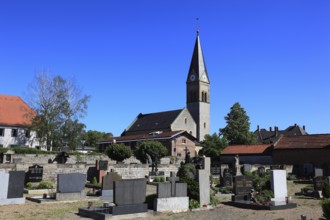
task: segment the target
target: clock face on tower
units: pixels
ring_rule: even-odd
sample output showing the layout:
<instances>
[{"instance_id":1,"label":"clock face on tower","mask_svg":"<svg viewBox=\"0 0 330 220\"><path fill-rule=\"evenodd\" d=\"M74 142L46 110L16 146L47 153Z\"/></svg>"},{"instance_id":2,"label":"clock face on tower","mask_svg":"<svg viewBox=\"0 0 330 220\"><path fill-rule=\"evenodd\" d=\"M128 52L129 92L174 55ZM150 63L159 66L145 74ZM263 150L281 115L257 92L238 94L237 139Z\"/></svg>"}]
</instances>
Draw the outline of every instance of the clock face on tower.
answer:
<instances>
[{"instance_id":1,"label":"clock face on tower","mask_svg":"<svg viewBox=\"0 0 330 220\"><path fill-rule=\"evenodd\" d=\"M193 81L195 80L195 75L193 74L190 76L190 80Z\"/></svg>"}]
</instances>

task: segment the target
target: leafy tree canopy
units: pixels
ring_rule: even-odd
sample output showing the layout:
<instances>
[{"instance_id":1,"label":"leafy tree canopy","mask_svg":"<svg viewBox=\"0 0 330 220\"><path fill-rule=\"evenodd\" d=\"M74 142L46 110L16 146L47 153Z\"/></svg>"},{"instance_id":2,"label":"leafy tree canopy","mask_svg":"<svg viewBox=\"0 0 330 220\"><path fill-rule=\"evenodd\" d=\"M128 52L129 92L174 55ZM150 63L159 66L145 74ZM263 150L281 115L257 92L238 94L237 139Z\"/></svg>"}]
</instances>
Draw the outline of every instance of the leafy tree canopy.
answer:
<instances>
[{"instance_id":1,"label":"leafy tree canopy","mask_svg":"<svg viewBox=\"0 0 330 220\"><path fill-rule=\"evenodd\" d=\"M130 148L130 147L123 145L125 144L119 143L120 144L114 143L116 144L112 144L106 149L106 153L110 159L117 161L121 161L120 162L132 156L132 152Z\"/></svg>"},{"instance_id":2,"label":"leafy tree canopy","mask_svg":"<svg viewBox=\"0 0 330 220\"><path fill-rule=\"evenodd\" d=\"M80 144L81 134L85 125L79 122L79 118L82 118L86 114L88 100L89 102L90 97L86 95L82 95L81 91L77 85L75 84L73 80L67 80L59 76L52 77L44 72L40 74L36 75L33 81L29 85L27 95L27 101L36 114L37 115L28 115L32 120L32 128L30 129L37 131L39 140L42 144L46 145L48 150L59 148L68 145L72 150Z\"/></svg>"},{"instance_id":3,"label":"leafy tree canopy","mask_svg":"<svg viewBox=\"0 0 330 220\"><path fill-rule=\"evenodd\" d=\"M215 133L211 135L205 135L205 138L203 142L201 143L203 147L202 152L202 154L206 156L211 158L213 160L219 159L220 153L228 144L226 138L224 137L221 138Z\"/></svg>"},{"instance_id":4,"label":"leafy tree canopy","mask_svg":"<svg viewBox=\"0 0 330 220\"><path fill-rule=\"evenodd\" d=\"M82 139L85 141L84 145L87 146L97 147L97 142L104 140L112 136L114 136L110 133L101 132L93 130L89 130L82 135Z\"/></svg>"},{"instance_id":5,"label":"leafy tree canopy","mask_svg":"<svg viewBox=\"0 0 330 220\"><path fill-rule=\"evenodd\" d=\"M150 155L151 158L153 162L157 160L157 162L163 157L167 155L167 148L161 143L157 141L142 141L144 142L139 142L135 151L134 152L135 157L143 163L145 163L148 159L147 154Z\"/></svg>"},{"instance_id":6,"label":"leafy tree canopy","mask_svg":"<svg viewBox=\"0 0 330 220\"><path fill-rule=\"evenodd\" d=\"M242 108L238 102L231 107L230 111L225 118L227 125L224 129L220 129L220 134L225 138L228 140L229 145L239 145L252 144L257 143L256 137L250 132L250 126L249 117L244 109L245 108Z\"/></svg>"}]
</instances>

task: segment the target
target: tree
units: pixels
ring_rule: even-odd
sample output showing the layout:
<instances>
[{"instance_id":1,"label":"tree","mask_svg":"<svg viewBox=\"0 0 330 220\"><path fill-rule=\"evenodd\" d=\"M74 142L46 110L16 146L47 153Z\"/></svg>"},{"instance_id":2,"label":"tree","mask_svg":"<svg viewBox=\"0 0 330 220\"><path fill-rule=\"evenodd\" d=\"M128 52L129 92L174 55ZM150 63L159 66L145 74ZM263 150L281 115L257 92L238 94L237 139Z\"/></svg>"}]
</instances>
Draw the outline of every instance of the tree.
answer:
<instances>
[{"instance_id":1,"label":"tree","mask_svg":"<svg viewBox=\"0 0 330 220\"><path fill-rule=\"evenodd\" d=\"M142 141L144 142L139 142L135 151L134 152L135 157L143 163L145 163L148 159L147 154L150 156L153 162L158 162L163 157L167 155L167 148L157 141Z\"/></svg>"},{"instance_id":2,"label":"tree","mask_svg":"<svg viewBox=\"0 0 330 220\"><path fill-rule=\"evenodd\" d=\"M80 135L83 129L84 125L79 122L79 118L82 118L86 114L87 106L90 97L86 95L82 95L81 91L72 80L66 80L59 76L52 77L44 72L36 75L32 83L29 84L28 90L27 101L36 114L32 116L32 124L31 129L37 131L39 141L47 146L48 150L56 149L67 144L73 150L79 141L80 143Z\"/></svg>"},{"instance_id":3,"label":"tree","mask_svg":"<svg viewBox=\"0 0 330 220\"><path fill-rule=\"evenodd\" d=\"M85 142L84 145L87 146L97 147L97 142L107 139L109 137L114 136L110 133L109 135L109 133L101 132L93 130L89 130L82 135L82 139L86 141Z\"/></svg>"},{"instance_id":4,"label":"tree","mask_svg":"<svg viewBox=\"0 0 330 220\"><path fill-rule=\"evenodd\" d=\"M205 138L203 142L201 143L203 148L202 151L203 155L204 155L211 158L213 160L218 160L220 156L220 152L228 145L227 141L225 137L221 138L215 133L211 135L205 135Z\"/></svg>"},{"instance_id":5,"label":"tree","mask_svg":"<svg viewBox=\"0 0 330 220\"><path fill-rule=\"evenodd\" d=\"M229 145L252 144L257 143L256 138L250 131L250 127L249 116L247 115L245 110L241 107L239 103L235 103L231 108L230 111L225 118L227 125L224 129L220 129L220 134L224 136L223 137L227 139L229 143Z\"/></svg>"},{"instance_id":6,"label":"tree","mask_svg":"<svg viewBox=\"0 0 330 220\"><path fill-rule=\"evenodd\" d=\"M120 161L120 162L132 156L132 152L130 148L121 143L118 144L116 143L112 144L111 144L105 151L109 158L116 161Z\"/></svg>"}]
</instances>

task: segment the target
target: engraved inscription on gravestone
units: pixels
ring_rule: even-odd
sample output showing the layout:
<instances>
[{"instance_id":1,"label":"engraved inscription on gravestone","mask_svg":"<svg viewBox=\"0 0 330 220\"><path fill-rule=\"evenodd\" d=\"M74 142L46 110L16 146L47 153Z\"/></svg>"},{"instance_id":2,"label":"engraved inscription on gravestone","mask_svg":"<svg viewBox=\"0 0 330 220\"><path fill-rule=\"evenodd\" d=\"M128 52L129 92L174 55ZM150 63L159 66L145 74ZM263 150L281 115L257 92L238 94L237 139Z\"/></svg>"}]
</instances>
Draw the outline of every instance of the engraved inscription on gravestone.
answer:
<instances>
[{"instance_id":1,"label":"engraved inscription on gravestone","mask_svg":"<svg viewBox=\"0 0 330 220\"><path fill-rule=\"evenodd\" d=\"M107 171L108 169L108 161L106 160L101 160L97 163L100 163L98 164L99 168L98 166L99 170L102 170Z\"/></svg>"},{"instance_id":2,"label":"engraved inscription on gravestone","mask_svg":"<svg viewBox=\"0 0 330 220\"><path fill-rule=\"evenodd\" d=\"M234 178L234 193L237 195L247 194L250 193L251 189L253 189L253 184L252 177L248 176L237 176L235 177Z\"/></svg>"},{"instance_id":3,"label":"engraved inscription on gravestone","mask_svg":"<svg viewBox=\"0 0 330 220\"><path fill-rule=\"evenodd\" d=\"M38 182L42 181L43 173L43 167L38 165L39 164L34 164L34 165L29 167L28 169L27 176L27 182Z\"/></svg>"}]
</instances>

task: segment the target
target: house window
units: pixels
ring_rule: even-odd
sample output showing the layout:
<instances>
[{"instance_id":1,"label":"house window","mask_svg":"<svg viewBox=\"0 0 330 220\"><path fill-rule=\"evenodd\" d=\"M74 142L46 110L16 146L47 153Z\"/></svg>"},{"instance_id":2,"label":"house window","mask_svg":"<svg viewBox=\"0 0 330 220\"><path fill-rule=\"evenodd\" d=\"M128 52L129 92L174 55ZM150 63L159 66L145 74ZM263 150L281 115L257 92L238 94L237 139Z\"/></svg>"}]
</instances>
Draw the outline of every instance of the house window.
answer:
<instances>
[{"instance_id":1,"label":"house window","mask_svg":"<svg viewBox=\"0 0 330 220\"><path fill-rule=\"evenodd\" d=\"M17 137L18 133L18 129L12 129L11 137L12 136L13 137Z\"/></svg>"},{"instance_id":2,"label":"house window","mask_svg":"<svg viewBox=\"0 0 330 220\"><path fill-rule=\"evenodd\" d=\"M186 144L186 139L182 139L182 144Z\"/></svg>"},{"instance_id":3,"label":"house window","mask_svg":"<svg viewBox=\"0 0 330 220\"><path fill-rule=\"evenodd\" d=\"M30 130L25 130L25 136L26 138L30 138L31 137Z\"/></svg>"},{"instance_id":4,"label":"house window","mask_svg":"<svg viewBox=\"0 0 330 220\"><path fill-rule=\"evenodd\" d=\"M0 136L3 137L4 135L4 128L0 128Z\"/></svg>"}]
</instances>

